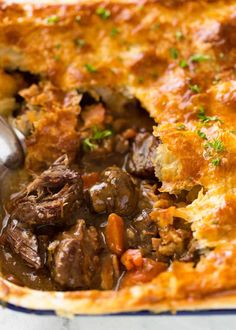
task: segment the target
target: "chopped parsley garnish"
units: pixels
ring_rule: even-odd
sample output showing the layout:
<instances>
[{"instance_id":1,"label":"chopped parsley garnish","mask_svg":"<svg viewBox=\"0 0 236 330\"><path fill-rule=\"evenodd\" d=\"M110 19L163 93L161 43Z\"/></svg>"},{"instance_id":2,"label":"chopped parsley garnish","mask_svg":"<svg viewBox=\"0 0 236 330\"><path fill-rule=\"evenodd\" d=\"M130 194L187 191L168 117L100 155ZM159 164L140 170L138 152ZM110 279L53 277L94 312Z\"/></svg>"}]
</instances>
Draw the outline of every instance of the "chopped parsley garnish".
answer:
<instances>
[{"instance_id":1,"label":"chopped parsley garnish","mask_svg":"<svg viewBox=\"0 0 236 330\"><path fill-rule=\"evenodd\" d=\"M197 133L202 139L207 140L207 137L205 133L199 130L197 130Z\"/></svg>"},{"instance_id":2,"label":"chopped parsley garnish","mask_svg":"<svg viewBox=\"0 0 236 330\"><path fill-rule=\"evenodd\" d=\"M108 129L102 130L97 129L97 127L95 127L94 130L92 138L94 140L101 140L106 138L112 135L113 134L112 130Z\"/></svg>"},{"instance_id":3,"label":"chopped parsley garnish","mask_svg":"<svg viewBox=\"0 0 236 330\"><path fill-rule=\"evenodd\" d=\"M205 113L205 110L203 106L201 106L200 108L199 106L199 111L197 117L203 122L205 122L207 117Z\"/></svg>"},{"instance_id":4,"label":"chopped parsley garnish","mask_svg":"<svg viewBox=\"0 0 236 330\"><path fill-rule=\"evenodd\" d=\"M86 43L86 41L84 39L78 38L74 40L74 44L79 47L83 47Z\"/></svg>"},{"instance_id":5,"label":"chopped parsley garnish","mask_svg":"<svg viewBox=\"0 0 236 330\"><path fill-rule=\"evenodd\" d=\"M93 128L93 133L91 137L85 138L83 141L83 147L85 151L88 151L93 150L97 147L97 143L102 140L112 135L113 134L112 130L108 129L102 130L100 130L96 127Z\"/></svg>"},{"instance_id":6,"label":"chopped parsley garnish","mask_svg":"<svg viewBox=\"0 0 236 330\"><path fill-rule=\"evenodd\" d=\"M207 141L204 146L205 149L209 149L210 148L212 150L208 150L208 153L211 158L213 156L212 151L213 150L218 154L223 152L224 150L225 152L225 147L223 141L222 141L218 138L216 138L210 141ZM219 166L221 163L221 157L217 156L219 157L215 157L210 160L211 164L215 166Z\"/></svg>"},{"instance_id":7,"label":"chopped parsley garnish","mask_svg":"<svg viewBox=\"0 0 236 330\"><path fill-rule=\"evenodd\" d=\"M176 129L179 130L185 130L186 126L183 124L179 124Z\"/></svg>"},{"instance_id":8,"label":"chopped parsley garnish","mask_svg":"<svg viewBox=\"0 0 236 330\"><path fill-rule=\"evenodd\" d=\"M225 149L225 147L222 141L221 140L216 138L217 139L211 140L213 141L208 141L205 146L207 147L211 147L213 149L217 152L223 152Z\"/></svg>"},{"instance_id":9,"label":"chopped parsley garnish","mask_svg":"<svg viewBox=\"0 0 236 330\"><path fill-rule=\"evenodd\" d=\"M97 145L96 144L91 142L91 138L87 138L85 139L84 139L82 143L83 143L83 147L85 151L95 150L93 149L95 149Z\"/></svg>"},{"instance_id":10,"label":"chopped parsley garnish","mask_svg":"<svg viewBox=\"0 0 236 330\"><path fill-rule=\"evenodd\" d=\"M84 65L88 72L91 73L96 73L97 71L97 70L92 64L88 64L88 63Z\"/></svg>"},{"instance_id":11,"label":"chopped parsley garnish","mask_svg":"<svg viewBox=\"0 0 236 330\"><path fill-rule=\"evenodd\" d=\"M91 138L85 138L82 143L84 151L90 151L94 150L97 146L97 144L96 143L92 143L91 140Z\"/></svg>"},{"instance_id":12,"label":"chopped parsley garnish","mask_svg":"<svg viewBox=\"0 0 236 330\"><path fill-rule=\"evenodd\" d=\"M210 122L211 121L218 121L222 122L223 121L216 116L207 116L205 113L205 109L201 106L199 109L198 115L197 115L201 122L206 123Z\"/></svg>"},{"instance_id":13,"label":"chopped parsley garnish","mask_svg":"<svg viewBox=\"0 0 236 330\"><path fill-rule=\"evenodd\" d=\"M170 55L172 59L177 59L179 57L179 53L177 49L175 48L170 48L169 51Z\"/></svg>"},{"instance_id":14,"label":"chopped parsley garnish","mask_svg":"<svg viewBox=\"0 0 236 330\"><path fill-rule=\"evenodd\" d=\"M59 16L55 15L51 16L47 18L46 19L46 23L49 24L53 24L58 23L60 19L59 20Z\"/></svg>"},{"instance_id":15,"label":"chopped parsley garnish","mask_svg":"<svg viewBox=\"0 0 236 330\"><path fill-rule=\"evenodd\" d=\"M176 31L175 36L177 40L181 40L184 39L184 35L183 35L182 31Z\"/></svg>"},{"instance_id":16,"label":"chopped parsley garnish","mask_svg":"<svg viewBox=\"0 0 236 330\"><path fill-rule=\"evenodd\" d=\"M113 27L110 34L112 38L113 37L114 37L118 35L119 34L119 30L115 27Z\"/></svg>"},{"instance_id":17,"label":"chopped parsley garnish","mask_svg":"<svg viewBox=\"0 0 236 330\"><path fill-rule=\"evenodd\" d=\"M194 93L196 93L196 94L201 92L201 90L200 86L196 85L198 84L192 84L194 85L190 84L189 86L190 90Z\"/></svg>"},{"instance_id":18,"label":"chopped parsley garnish","mask_svg":"<svg viewBox=\"0 0 236 330\"><path fill-rule=\"evenodd\" d=\"M97 7L96 14L102 18L104 20L108 19L111 15L111 12L108 10L102 7L99 7L98 9Z\"/></svg>"},{"instance_id":19,"label":"chopped parsley garnish","mask_svg":"<svg viewBox=\"0 0 236 330\"><path fill-rule=\"evenodd\" d=\"M182 59L181 61L180 59L179 65L181 68L185 68L188 67L188 64L186 60Z\"/></svg>"},{"instance_id":20,"label":"chopped parsley garnish","mask_svg":"<svg viewBox=\"0 0 236 330\"><path fill-rule=\"evenodd\" d=\"M59 55L55 55L54 58L55 61L59 61L60 60L60 56Z\"/></svg>"},{"instance_id":21,"label":"chopped parsley garnish","mask_svg":"<svg viewBox=\"0 0 236 330\"><path fill-rule=\"evenodd\" d=\"M210 60L211 57L209 55L199 54L195 54L191 56L190 59L191 62L202 62Z\"/></svg>"},{"instance_id":22,"label":"chopped parsley garnish","mask_svg":"<svg viewBox=\"0 0 236 330\"><path fill-rule=\"evenodd\" d=\"M219 166L221 162L221 158L217 157L219 158L215 158L211 160L211 163L215 166Z\"/></svg>"},{"instance_id":23,"label":"chopped parsley garnish","mask_svg":"<svg viewBox=\"0 0 236 330\"><path fill-rule=\"evenodd\" d=\"M204 148L207 149L207 153L210 157L214 156L213 150L217 153L223 153L221 152L225 151L225 147L223 141L218 138L216 138L212 140L208 140L206 134L200 130L197 130L196 132L202 139L206 140L206 143L204 144ZM205 111L205 109L201 106L199 109L198 118L202 121L200 122L206 123L212 120L220 120L216 117L212 117L206 116ZM219 157L215 157L217 158L212 158L210 161L212 165L217 166L219 166L221 163L221 158Z\"/></svg>"}]
</instances>

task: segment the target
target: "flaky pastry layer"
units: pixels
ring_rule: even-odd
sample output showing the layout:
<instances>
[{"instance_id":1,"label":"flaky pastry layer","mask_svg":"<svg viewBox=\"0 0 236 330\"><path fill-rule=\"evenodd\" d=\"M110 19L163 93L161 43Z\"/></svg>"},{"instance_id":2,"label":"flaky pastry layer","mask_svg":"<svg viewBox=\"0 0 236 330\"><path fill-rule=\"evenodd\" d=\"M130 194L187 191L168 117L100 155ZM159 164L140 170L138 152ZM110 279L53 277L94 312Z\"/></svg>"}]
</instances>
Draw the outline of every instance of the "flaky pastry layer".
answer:
<instances>
[{"instance_id":1,"label":"flaky pastry layer","mask_svg":"<svg viewBox=\"0 0 236 330\"><path fill-rule=\"evenodd\" d=\"M51 309L64 314L89 313L112 313L124 311L151 310L155 312L226 307L230 308L236 305L236 209L236 86L235 71L236 49L236 1L196 1L178 0L110 1L100 1L53 2L18 4L8 4L6 0L0 4L0 65L3 70L22 70L40 76L41 84L23 92L22 96L33 106L41 106L41 114L30 112L27 119L35 124L34 134L27 139L28 149L27 162L30 168L43 162L50 163L62 152L73 158L76 150L76 117L80 111L76 97L73 93L74 89L93 89L99 86L107 86L137 98L158 124L153 133L161 139L162 143L158 148L156 158L156 174L162 183L161 191L176 194L184 190L190 190L197 185L201 187L198 198L186 207L153 210L153 219L180 217L191 223L194 236L204 253L196 267L191 263L174 262L168 270L149 283L115 292L87 291L58 293L42 292L18 287L1 278L0 298L4 301L35 309ZM21 82L13 80L3 71L0 77L0 102L6 110L14 105L13 96ZM97 14L97 8L104 8L109 15L105 19ZM78 47L76 40L83 40L83 45Z\"/></svg>"}]
</instances>

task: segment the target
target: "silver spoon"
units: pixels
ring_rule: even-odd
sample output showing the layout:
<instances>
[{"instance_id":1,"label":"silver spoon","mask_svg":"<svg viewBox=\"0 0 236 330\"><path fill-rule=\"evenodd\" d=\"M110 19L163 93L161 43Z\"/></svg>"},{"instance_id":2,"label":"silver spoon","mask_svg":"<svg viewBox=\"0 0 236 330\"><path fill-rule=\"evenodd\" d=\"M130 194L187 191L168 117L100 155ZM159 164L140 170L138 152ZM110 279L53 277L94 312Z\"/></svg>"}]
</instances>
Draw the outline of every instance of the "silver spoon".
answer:
<instances>
[{"instance_id":1,"label":"silver spoon","mask_svg":"<svg viewBox=\"0 0 236 330\"><path fill-rule=\"evenodd\" d=\"M23 164L25 156L25 152L24 137L19 131L12 128L10 126L4 118L0 115L0 173L5 168L10 170L18 168L19 166Z\"/></svg>"}]
</instances>

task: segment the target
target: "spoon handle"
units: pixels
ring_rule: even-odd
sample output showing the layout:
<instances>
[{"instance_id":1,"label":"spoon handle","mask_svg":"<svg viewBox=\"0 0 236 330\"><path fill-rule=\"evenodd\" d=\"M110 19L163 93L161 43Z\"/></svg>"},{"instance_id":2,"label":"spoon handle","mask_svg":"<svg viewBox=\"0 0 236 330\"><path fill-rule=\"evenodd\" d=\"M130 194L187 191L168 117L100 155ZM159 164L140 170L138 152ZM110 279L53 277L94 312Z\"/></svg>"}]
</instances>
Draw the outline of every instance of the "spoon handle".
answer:
<instances>
[{"instance_id":1,"label":"spoon handle","mask_svg":"<svg viewBox=\"0 0 236 330\"><path fill-rule=\"evenodd\" d=\"M14 131L7 122L1 115L0 118L0 164L4 166L9 169L14 169L18 167L23 164L24 158L24 149L19 139Z\"/></svg>"}]
</instances>

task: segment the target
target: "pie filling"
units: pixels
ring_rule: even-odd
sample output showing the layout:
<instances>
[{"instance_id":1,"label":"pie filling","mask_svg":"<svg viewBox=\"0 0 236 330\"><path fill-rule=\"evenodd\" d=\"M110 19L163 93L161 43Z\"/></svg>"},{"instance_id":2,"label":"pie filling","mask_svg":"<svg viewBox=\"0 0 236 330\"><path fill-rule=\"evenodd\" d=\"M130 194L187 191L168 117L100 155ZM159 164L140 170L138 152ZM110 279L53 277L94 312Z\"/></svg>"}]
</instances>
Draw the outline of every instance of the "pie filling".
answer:
<instances>
[{"instance_id":1,"label":"pie filling","mask_svg":"<svg viewBox=\"0 0 236 330\"><path fill-rule=\"evenodd\" d=\"M109 290L118 290L125 287L148 282L164 271L168 269L174 260L196 264L199 260L200 252L193 237L190 224L177 216L170 220L153 216L155 209L166 209L172 206L178 208L191 203L197 196L199 189L184 191L176 195L160 192L161 183L155 174L157 148L163 143L152 134L155 123L141 106L137 100L106 88L99 88L95 91L73 91L73 103L81 109L76 118L76 135L69 137L76 146L74 155L60 151L62 155L58 157L52 143L51 155L54 161L43 161L43 150L32 150L29 143L25 167L8 177L3 196L4 208L2 212L0 248L1 271L4 277L15 284L41 290L86 290L90 289ZM19 72L12 72L18 78L25 89L17 94L15 101L17 105L13 114L12 121L28 138L34 129L35 124L42 111L38 103L32 99L42 86L36 79ZM49 118L42 128L50 130L52 125ZM56 130L54 138L60 140L60 130ZM65 95L57 95L57 100L61 100ZM32 154L38 161L32 162ZM66 106L70 106L69 100Z\"/></svg>"}]
</instances>

